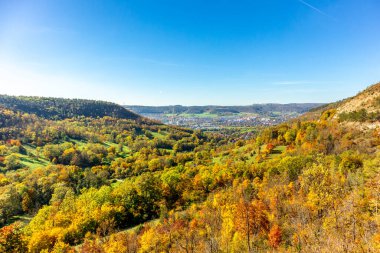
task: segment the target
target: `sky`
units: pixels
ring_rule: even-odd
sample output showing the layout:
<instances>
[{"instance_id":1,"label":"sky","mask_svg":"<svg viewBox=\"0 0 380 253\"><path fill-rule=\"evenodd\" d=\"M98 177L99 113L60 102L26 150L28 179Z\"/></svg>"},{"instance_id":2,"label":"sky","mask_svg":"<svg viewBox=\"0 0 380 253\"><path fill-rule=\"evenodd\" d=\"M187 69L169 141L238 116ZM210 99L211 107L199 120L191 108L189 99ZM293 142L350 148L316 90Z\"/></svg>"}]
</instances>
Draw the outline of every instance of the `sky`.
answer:
<instances>
[{"instance_id":1,"label":"sky","mask_svg":"<svg viewBox=\"0 0 380 253\"><path fill-rule=\"evenodd\" d=\"M54 0L14 1L0 0L0 94L96 99L131 105L246 105L258 103L331 102L353 95L370 85L380 81L380 0L180 0Z\"/></svg>"}]
</instances>

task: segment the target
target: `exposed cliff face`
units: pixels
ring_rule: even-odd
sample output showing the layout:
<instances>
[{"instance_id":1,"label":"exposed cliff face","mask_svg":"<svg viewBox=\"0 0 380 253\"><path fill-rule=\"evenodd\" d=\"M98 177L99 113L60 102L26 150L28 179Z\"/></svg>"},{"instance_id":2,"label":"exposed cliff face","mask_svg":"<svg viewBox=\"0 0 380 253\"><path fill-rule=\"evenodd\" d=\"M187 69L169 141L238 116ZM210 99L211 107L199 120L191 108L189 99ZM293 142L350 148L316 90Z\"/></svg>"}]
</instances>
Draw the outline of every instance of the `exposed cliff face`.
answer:
<instances>
[{"instance_id":1,"label":"exposed cliff face","mask_svg":"<svg viewBox=\"0 0 380 253\"><path fill-rule=\"evenodd\" d=\"M380 82L369 87L355 96L344 100L337 105L336 112L334 118L340 120L342 125L362 131L366 132L371 130L380 129Z\"/></svg>"},{"instance_id":2,"label":"exposed cliff face","mask_svg":"<svg viewBox=\"0 0 380 253\"><path fill-rule=\"evenodd\" d=\"M371 113L380 111L380 83L378 83L373 85L361 92L355 96L344 100L342 102L337 108L337 115L341 114L342 113L347 113L364 109L368 112L366 113Z\"/></svg>"}]
</instances>

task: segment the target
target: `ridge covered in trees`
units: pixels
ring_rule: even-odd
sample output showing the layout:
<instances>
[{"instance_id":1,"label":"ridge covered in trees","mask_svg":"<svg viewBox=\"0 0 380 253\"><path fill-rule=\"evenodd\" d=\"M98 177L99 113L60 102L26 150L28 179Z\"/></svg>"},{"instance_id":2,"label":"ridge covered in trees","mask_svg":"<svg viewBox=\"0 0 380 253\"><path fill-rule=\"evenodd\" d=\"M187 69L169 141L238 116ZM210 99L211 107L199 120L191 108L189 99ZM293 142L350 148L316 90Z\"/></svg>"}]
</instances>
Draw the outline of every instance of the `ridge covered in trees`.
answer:
<instances>
[{"instance_id":1,"label":"ridge covered in trees","mask_svg":"<svg viewBox=\"0 0 380 253\"><path fill-rule=\"evenodd\" d=\"M256 131L249 138L239 133L214 132L210 133L163 125L143 119L139 121L109 117L97 118L85 117L50 120L0 107L0 224L0 252L216 252L378 252L380 248L380 130L376 120L352 118L358 124L348 124L338 118L344 101L320 109L296 120ZM367 110L365 103L357 108ZM364 123L371 127L361 128Z\"/></svg>"},{"instance_id":2,"label":"ridge covered in trees","mask_svg":"<svg viewBox=\"0 0 380 253\"><path fill-rule=\"evenodd\" d=\"M10 109L26 113L33 114L46 119L62 120L63 119L77 117L92 117L92 118L109 116L112 117L126 119L139 119L138 115L128 110L123 107L113 103L101 101L80 99L49 98L45 97L12 96L4 95L0 95L0 105Z\"/></svg>"}]
</instances>

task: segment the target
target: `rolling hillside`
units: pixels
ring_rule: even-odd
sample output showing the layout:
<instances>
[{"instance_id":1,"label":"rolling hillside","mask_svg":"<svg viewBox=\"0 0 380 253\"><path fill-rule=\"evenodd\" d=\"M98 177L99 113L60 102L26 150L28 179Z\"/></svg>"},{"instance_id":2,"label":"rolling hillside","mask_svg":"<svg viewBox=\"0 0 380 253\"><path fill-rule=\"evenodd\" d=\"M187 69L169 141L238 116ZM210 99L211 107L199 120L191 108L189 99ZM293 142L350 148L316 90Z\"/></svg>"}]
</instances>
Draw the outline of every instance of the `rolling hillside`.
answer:
<instances>
[{"instance_id":1,"label":"rolling hillside","mask_svg":"<svg viewBox=\"0 0 380 253\"><path fill-rule=\"evenodd\" d=\"M102 118L82 117L59 120L50 120L0 107L0 252L195 252L377 252L380 248L379 180L380 176L380 127L370 128L365 131L350 125L375 124L371 118L365 121L346 121L334 116L341 105L359 99L355 97L322 107L311 112L315 119L302 118L263 128L247 138L239 138L223 132L209 132L169 126L142 119L137 121L106 117ZM364 91L363 102L372 92ZM366 104L355 109L361 111Z\"/></svg>"}]
</instances>

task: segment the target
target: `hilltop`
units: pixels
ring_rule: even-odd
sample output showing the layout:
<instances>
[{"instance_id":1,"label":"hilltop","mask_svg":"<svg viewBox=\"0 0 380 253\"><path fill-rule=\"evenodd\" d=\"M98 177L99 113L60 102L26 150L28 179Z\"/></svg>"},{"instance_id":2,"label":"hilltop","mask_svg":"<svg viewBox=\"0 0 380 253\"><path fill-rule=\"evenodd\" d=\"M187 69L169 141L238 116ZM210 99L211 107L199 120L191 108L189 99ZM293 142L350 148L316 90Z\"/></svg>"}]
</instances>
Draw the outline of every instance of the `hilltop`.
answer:
<instances>
[{"instance_id":1,"label":"hilltop","mask_svg":"<svg viewBox=\"0 0 380 253\"><path fill-rule=\"evenodd\" d=\"M47 119L60 120L68 118L83 117L101 118L107 116L124 119L131 119L135 120L141 117L140 116L128 110L121 106L114 103L93 100L77 99L52 98L48 97L17 96L0 95L0 104L4 107L12 110L30 114L34 114L40 117Z\"/></svg>"},{"instance_id":2,"label":"hilltop","mask_svg":"<svg viewBox=\"0 0 380 253\"><path fill-rule=\"evenodd\" d=\"M380 82L371 86L359 93L355 96L348 98L339 103L337 110L337 115L344 113L350 113L355 111L366 110L367 113L380 113Z\"/></svg>"},{"instance_id":3,"label":"hilltop","mask_svg":"<svg viewBox=\"0 0 380 253\"><path fill-rule=\"evenodd\" d=\"M357 122L362 124L360 125L367 125L370 123L375 125L379 125L380 117L380 83L372 85L360 92L356 95L339 101L323 105L312 109L304 114L299 118L302 120L315 120L319 119L322 114L325 120L328 118L337 120L342 123L345 122L345 126L349 122Z\"/></svg>"}]
</instances>

